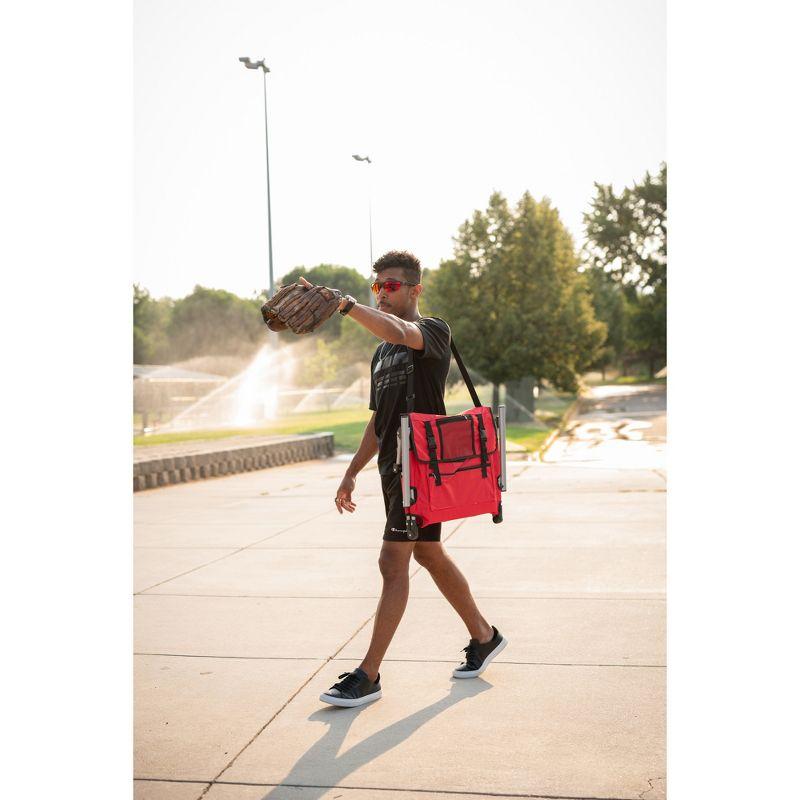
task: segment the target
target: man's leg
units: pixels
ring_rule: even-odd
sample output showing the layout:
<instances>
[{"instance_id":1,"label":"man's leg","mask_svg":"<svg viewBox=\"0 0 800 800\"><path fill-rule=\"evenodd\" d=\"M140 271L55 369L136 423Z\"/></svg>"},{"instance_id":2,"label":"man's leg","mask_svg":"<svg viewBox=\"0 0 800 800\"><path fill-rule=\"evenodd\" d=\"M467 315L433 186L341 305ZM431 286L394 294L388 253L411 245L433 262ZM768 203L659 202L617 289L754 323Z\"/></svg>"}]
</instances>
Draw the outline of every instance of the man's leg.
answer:
<instances>
[{"instance_id":1,"label":"man's leg","mask_svg":"<svg viewBox=\"0 0 800 800\"><path fill-rule=\"evenodd\" d=\"M409 591L409 562L415 542L388 541L384 539L379 558L379 566L383 579L383 586L374 622L371 642L366 655L359 666L366 672L370 680L375 680L379 671L380 665L406 608Z\"/></svg>"},{"instance_id":2,"label":"man's leg","mask_svg":"<svg viewBox=\"0 0 800 800\"><path fill-rule=\"evenodd\" d=\"M472 596L467 580L456 564L444 550L441 542L425 542L421 541L416 543L413 551L415 560L427 569L437 586L465 623L471 637L482 643L491 640L494 634L492 627L480 613Z\"/></svg>"}]
</instances>

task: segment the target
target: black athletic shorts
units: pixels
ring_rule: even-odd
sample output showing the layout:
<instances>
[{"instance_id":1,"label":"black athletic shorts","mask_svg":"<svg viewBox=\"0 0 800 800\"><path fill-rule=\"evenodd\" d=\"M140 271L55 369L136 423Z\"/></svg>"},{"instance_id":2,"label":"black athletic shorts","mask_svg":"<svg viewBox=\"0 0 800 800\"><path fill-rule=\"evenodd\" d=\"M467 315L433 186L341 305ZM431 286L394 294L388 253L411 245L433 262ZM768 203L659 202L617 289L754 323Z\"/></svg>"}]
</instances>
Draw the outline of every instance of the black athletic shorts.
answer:
<instances>
[{"instance_id":1,"label":"black athletic shorts","mask_svg":"<svg viewBox=\"0 0 800 800\"><path fill-rule=\"evenodd\" d=\"M419 528L419 534L416 540L409 539L406 532L404 511L402 501L402 496L400 472L381 476L382 489L387 518L383 536L383 540L392 541L441 541L441 522L435 523Z\"/></svg>"}]
</instances>

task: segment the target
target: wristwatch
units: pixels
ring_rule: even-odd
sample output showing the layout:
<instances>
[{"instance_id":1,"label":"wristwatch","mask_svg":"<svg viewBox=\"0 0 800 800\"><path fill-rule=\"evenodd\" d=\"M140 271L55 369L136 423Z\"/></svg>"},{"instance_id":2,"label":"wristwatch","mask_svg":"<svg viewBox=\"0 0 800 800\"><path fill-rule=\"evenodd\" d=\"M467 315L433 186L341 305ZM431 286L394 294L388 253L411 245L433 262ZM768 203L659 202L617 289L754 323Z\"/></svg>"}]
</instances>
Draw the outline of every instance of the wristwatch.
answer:
<instances>
[{"instance_id":1,"label":"wristwatch","mask_svg":"<svg viewBox=\"0 0 800 800\"><path fill-rule=\"evenodd\" d=\"M339 313L346 316L355 304L356 304L357 300L350 295L345 295L345 300L347 301L343 308L339 309Z\"/></svg>"}]
</instances>

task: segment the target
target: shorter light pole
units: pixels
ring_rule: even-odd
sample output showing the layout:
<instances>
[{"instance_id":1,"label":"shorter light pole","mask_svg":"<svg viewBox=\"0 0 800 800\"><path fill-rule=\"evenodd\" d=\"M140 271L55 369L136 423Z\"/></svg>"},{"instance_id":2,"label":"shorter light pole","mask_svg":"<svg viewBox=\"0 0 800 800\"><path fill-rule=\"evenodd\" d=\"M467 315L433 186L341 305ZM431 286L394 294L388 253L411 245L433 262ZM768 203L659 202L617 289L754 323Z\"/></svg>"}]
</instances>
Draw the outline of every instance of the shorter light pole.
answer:
<instances>
[{"instance_id":1,"label":"shorter light pole","mask_svg":"<svg viewBox=\"0 0 800 800\"><path fill-rule=\"evenodd\" d=\"M374 261L373 258L373 243L372 230L371 207L371 182L370 171L368 168L368 203L369 225L369 247L370 259L369 268L371 273ZM361 162L365 162L369 165L372 164L371 158L367 155L364 156L353 154L352 158L357 161ZM375 308L375 298L370 289L370 306Z\"/></svg>"}]
</instances>

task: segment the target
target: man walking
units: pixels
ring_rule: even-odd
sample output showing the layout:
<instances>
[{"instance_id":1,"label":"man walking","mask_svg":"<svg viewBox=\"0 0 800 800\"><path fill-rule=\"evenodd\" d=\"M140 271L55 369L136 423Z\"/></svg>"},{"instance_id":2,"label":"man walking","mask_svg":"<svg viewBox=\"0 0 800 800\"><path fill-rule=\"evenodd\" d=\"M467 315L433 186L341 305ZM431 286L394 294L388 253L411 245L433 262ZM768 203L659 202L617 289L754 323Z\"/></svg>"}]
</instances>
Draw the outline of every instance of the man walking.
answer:
<instances>
[{"instance_id":1,"label":"man walking","mask_svg":"<svg viewBox=\"0 0 800 800\"><path fill-rule=\"evenodd\" d=\"M445 414L444 389L450 363L450 327L439 317L420 317L417 301L422 291L420 261L406 251L389 251L373 264L376 279L371 288L377 296L377 310L357 303L347 295L338 308L382 340L372 359L369 409L373 411L359 447L337 491L335 503L340 514L357 510L352 497L358 473L376 453L387 517L378 564L384 581L369 648L359 667L338 676L341 680L320 696L322 701L339 706L358 706L381 698L379 667L406 608L409 591L409 566L411 555L429 571L438 588L462 618L472 638L464 649L466 660L452 672L455 678L478 677L508 642L494 625L490 625L478 610L466 579L441 544L441 523L420 527L417 541L407 539L399 473L392 470L397 457L397 433L405 406L409 347L413 359L415 412Z\"/></svg>"}]
</instances>

